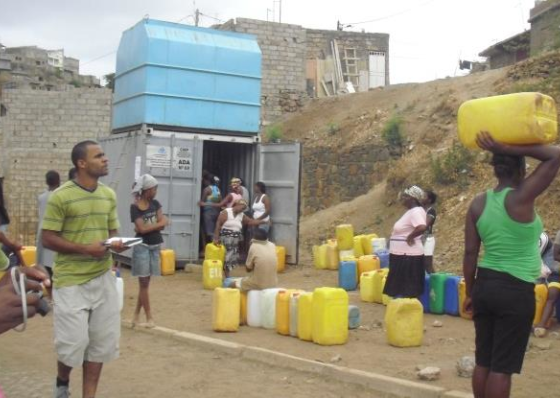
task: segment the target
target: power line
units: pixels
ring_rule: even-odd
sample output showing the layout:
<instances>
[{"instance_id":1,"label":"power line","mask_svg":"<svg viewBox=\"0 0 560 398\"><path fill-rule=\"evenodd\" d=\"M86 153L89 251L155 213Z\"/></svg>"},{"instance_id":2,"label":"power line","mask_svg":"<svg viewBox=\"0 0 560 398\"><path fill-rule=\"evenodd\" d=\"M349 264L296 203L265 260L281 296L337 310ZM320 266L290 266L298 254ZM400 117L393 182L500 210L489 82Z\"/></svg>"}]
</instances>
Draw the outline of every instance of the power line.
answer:
<instances>
[{"instance_id":1,"label":"power line","mask_svg":"<svg viewBox=\"0 0 560 398\"><path fill-rule=\"evenodd\" d=\"M191 15L188 15L176 21L176 23L179 23L189 18L194 18L194 15L190 14Z\"/></svg>"},{"instance_id":2,"label":"power line","mask_svg":"<svg viewBox=\"0 0 560 398\"><path fill-rule=\"evenodd\" d=\"M379 21L396 17L410 12L418 8L424 7L425 6L435 1L436 0L429 0L416 6L411 7L405 10L392 14L382 17L370 20L360 22L350 23L340 24L346 27L349 27L354 25L365 24Z\"/></svg>"},{"instance_id":3,"label":"power line","mask_svg":"<svg viewBox=\"0 0 560 398\"><path fill-rule=\"evenodd\" d=\"M219 22L223 23L227 22L225 21L220 19L203 13L201 12L200 11L200 15L205 17L210 18Z\"/></svg>"},{"instance_id":4,"label":"power line","mask_svg":"<svg viewBox=\"0 0 560 398\"><path fill-rule=\"evenodd\" d=\"M116 50L92 59L85 62L81 63L81 66L83 66L91 63L109 56L116 53Z\"/></svg>"}]
</instances>

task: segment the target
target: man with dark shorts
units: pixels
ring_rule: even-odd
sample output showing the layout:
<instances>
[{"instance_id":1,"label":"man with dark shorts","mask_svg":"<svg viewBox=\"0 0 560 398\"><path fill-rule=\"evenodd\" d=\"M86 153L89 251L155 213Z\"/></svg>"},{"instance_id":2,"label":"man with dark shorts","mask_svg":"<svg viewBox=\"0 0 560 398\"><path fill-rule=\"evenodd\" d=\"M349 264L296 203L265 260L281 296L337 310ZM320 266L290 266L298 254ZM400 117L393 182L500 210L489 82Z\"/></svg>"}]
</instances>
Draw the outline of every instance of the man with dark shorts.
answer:
<instances>
[{"instance_id":1,"label":"man with dark shorts","mask_svg":"<svg viewBox=\"0 0 560 398\"><path fill-rule=\"evenodd\" d=\"M42 225L42 242L45 247L56 252L53 282L54 309L53 313L55 346L58 357L58 372L54 394L54 398L65 398L69 396L69 381L72 368L83 367L83 398L91 398L95 396L103 364L119 356L120 316L115 276L111 274L112 258L109 249L120 252L124 249L121 240L106 247L105 240L117 234L118 226L116 195L112 189L98 182L99 178L108 174L108 161L100 145L94 141L82 141L72 149L72 161L77 170L75 179L67 182L50 195Z\"/></svg>"}]
</instances>

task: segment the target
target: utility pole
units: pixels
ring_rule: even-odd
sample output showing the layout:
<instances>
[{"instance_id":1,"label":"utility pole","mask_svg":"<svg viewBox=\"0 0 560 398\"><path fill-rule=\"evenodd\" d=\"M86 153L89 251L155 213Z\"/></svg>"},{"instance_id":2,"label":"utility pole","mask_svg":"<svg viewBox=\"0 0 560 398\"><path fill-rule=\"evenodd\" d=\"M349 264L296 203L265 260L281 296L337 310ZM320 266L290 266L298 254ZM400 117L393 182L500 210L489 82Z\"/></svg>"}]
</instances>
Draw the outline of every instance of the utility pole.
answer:
<instances>
[{"instance_id":1,"label":"utility pole","mask_svg":"<svg viewBox=\"0 0 560 398\"><path fill-rule=\"evenodd\" d=\"M198 7L195 12L195 26L199 27L199 21L200 13Z\"/></svg>"}]
</instances>

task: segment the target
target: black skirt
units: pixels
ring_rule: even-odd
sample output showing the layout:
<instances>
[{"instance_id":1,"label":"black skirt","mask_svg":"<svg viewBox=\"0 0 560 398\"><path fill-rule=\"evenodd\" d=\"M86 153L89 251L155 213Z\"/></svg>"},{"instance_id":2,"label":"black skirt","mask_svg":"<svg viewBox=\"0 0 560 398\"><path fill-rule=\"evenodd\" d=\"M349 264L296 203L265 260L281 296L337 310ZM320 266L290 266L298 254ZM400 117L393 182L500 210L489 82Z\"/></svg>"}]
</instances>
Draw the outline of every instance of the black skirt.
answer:
<instances>
[{"instance_id":1,"label":"black skirt","mask_svg":"<svg viewBox=\"0 0 560 398\"><path fill-rule=\"evenodd\" d=\"M425 281L424 255L412 256L390 254L390 267L383 293L391 297L418 298L423 294Z\"/></svg>"}]
</instances>

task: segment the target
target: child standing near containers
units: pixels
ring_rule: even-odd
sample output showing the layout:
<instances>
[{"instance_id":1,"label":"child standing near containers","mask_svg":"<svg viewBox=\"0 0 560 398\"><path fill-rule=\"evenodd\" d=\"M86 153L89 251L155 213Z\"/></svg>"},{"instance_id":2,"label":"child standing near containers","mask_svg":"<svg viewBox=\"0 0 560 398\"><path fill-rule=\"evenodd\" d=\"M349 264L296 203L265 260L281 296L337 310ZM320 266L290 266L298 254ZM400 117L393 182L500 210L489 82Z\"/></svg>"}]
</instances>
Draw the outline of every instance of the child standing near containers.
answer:
<instances>
[{"instance_id":1,"label":"child standing near containers","mask_svg":"<svg viewBox=\"0 0 560 398\"><path fill-rule=\"evenodd\" d=\"M137 237L142 237L142 243L133 247L132 262L132 275L139 278L139 293L132 323L133 328L139 322L140 312L143 307L147 318L146 327L151 328L155 327L151 311L148 290L151 276L160 276L160 247L163 240L161 233L168 223L167 219L163 214L161 205L156 199L158 181L152 175L144 174L135 183L132 190L135 201L130 207L131 220L134 224Z\"/></svg>"}]
</instances>

